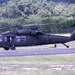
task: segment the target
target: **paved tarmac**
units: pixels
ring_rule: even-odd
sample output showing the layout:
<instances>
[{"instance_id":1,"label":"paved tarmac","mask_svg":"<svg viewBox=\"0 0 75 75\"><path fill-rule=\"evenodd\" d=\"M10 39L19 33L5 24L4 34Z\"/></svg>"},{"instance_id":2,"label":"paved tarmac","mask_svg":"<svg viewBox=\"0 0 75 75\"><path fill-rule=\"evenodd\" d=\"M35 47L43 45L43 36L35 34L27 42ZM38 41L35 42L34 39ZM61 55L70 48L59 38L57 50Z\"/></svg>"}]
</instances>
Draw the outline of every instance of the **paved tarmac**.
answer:
<instances>
[{"instance_id":1,"label":"paved tarmac","mask_svg":"<svg viewBox=\"0 0 75 75\"><path fill-rule=\"evenodd\" d=\"M18 50L20 49L15 50L11 51L13 50L6 51L4 50L0 50L0 57L7 57L20 56L34 56L41 55L39 56L44 55L52 55L65 54L75 54L75 48L43 48L39 49L41 48L34 49L36 48L32 49L26 50L28 49L24 50L26 49L22 49Z\"/></svg>"},{"instance_id":2,"label":"paved tarmac","mask_svg":"<svg viewBox=\"0 0 75 75\"><path fill-rule=\"evenodd\" d=\"M66 48L64 45L60 44L58 44L56 48L49 47L51 46L49 45L38 46L28 47L17 47L16 50L12 50L6 51L2 48L0 48L0 57L8 57L21 56L34 56L41 55L39 56L44 55L52 55L65 54L75 54L75 41L70 42L66 43L66 44L70 46L70 48Z\"/></svg>"}]
</instances>

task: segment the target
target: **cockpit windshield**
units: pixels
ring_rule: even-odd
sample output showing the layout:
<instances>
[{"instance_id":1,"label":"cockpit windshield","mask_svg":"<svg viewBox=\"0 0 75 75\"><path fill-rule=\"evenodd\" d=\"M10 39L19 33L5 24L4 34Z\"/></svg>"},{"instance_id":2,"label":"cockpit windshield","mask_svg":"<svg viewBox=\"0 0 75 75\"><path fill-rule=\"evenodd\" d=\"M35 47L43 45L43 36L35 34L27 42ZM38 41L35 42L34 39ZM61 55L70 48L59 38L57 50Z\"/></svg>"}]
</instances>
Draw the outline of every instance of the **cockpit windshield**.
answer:
<instances>
[{"instance_id":1,"label":"cockpit windshield","mask_svg":"<svg viewBox=\"0 0 75 75\"><path fill-rule=\"evenodd\" d=\"M2 35L0 35L0 43L2 40Z\"/></svg>"}]
</instances>

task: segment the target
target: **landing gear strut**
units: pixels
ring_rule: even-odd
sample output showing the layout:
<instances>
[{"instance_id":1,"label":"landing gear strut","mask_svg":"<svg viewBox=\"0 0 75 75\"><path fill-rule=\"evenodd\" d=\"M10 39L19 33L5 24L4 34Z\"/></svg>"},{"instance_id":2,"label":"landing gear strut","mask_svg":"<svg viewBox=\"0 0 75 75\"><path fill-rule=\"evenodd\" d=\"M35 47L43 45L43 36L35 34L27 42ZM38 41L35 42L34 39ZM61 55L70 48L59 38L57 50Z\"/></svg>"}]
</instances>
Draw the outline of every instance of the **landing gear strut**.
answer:
<instances>
[{"instance_id":1,"label":"landing gear strut","mask_svg":"<svg viewBox=\"0 0 75 75\"><path fill-rule=\"evenodd\" d=\"M58 47L56 46L58 45L54 44L54 48Z\"/></svg>"},{"instance_id":2,"label":"landing gear strut","mask_svg":"<svg viewBox=\"0 0 75 75\"><path fill-rule=\"evenodd\" d=\"M13 47L12 45L11 50L15 50L16 49L13 43Z\"/></svg>"},{"instance_id":3,"label":"landing gear strut","mask_svg":"<svg viewBox=\"0 0 75 75\"><path fill-rule=\"evenodd\" d=\"M63 43L62 44L68 48L69 48L69 46Z\"/></svg>"}]
</instances>

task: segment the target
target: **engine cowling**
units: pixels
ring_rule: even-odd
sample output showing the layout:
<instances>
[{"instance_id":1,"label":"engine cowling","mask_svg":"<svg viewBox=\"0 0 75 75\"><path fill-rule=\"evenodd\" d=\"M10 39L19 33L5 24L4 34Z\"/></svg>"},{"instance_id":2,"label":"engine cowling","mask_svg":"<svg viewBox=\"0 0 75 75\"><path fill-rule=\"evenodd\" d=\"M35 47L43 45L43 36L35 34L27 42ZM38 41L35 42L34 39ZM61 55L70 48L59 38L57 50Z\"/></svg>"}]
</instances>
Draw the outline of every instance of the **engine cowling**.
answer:
<instances>
[{"instance_id":1,"label":"engine cowling","mask_svg":"<svg viewBox=\"0 0 75 75\"><path fill-rule=\"evenodd\" d=\"M24 30L20 30L16 32L15 33L15 34L20 35L31 35L36 36L34 35L39 35L44 34L42 32L38 31L32 31L26 30L28 31Z\"/></svg>"}]
</instances>

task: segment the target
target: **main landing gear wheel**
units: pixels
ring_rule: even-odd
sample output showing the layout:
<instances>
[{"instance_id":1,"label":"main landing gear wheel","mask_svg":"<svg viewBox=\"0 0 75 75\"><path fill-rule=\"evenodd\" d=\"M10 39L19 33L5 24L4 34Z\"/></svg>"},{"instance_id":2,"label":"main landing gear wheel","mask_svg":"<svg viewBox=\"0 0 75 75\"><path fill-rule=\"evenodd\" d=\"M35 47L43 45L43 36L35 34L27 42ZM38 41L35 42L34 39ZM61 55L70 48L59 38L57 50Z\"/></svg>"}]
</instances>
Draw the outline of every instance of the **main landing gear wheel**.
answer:
<instances>
[{"instance_id":1,"label":"main landing gear wheel","mask_svg":"<svg viewBox=\"0 0 75 75\"><path fill-rule=\"evenodd\" d=\"M9 47L3 47L4 49L8 51L9 49Z\"/></svg>"}]
</instances>

